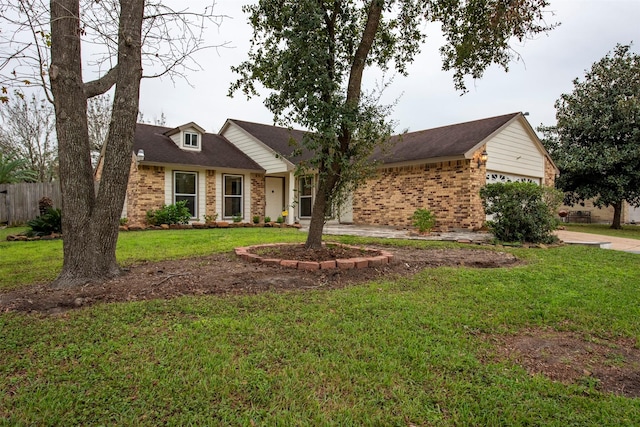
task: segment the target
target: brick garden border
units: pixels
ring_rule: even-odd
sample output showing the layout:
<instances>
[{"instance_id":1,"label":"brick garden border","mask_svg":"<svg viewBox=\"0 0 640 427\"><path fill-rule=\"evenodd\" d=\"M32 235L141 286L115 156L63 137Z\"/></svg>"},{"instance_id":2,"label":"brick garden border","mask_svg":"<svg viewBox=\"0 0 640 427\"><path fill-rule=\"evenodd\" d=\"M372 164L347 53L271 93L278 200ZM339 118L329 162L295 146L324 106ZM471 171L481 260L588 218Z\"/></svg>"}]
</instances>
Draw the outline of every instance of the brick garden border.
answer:
<instances>
[{"instance_id":1,"label":"brick garden border","mask_svg":"<svg viewBox=\"0 0 640 427\"><path fill-rule=\"evenodd\" d=\"M331 244L353 249L374 251L379 253L378 255L364 256L355 258L328 260L330 261L303 261L263 257L249 251L270 247L287 245L282 243L266 244L235 248L235 254L243 260L247 262L256 262L271 265L278 265L284 267L305 270L340 269L356 269L373 267L391 263L393 260L394 256L391 252L384 250L361 248L363 247L341 244L332 242ZM292 244L296 246L301 244Z\"/></svg>"}]
</instances>

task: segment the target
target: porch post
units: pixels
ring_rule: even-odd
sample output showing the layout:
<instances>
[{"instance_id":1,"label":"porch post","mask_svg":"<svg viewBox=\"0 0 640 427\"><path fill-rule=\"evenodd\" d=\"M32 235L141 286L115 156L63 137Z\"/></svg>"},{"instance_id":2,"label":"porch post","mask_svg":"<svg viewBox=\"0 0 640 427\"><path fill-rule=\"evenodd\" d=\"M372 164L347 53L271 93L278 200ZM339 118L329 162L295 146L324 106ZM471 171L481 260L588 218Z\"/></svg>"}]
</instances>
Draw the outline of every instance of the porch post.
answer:
<instances>
[{"instance_id":1,"label":"porch post","mask_svg":"<svg viewBox=\"0 0 640 427\"><path fill-rule=\"evenodd\" d=\"M297 205L294 205L295 200L295 180L296 180L295 176L294 171L290 171L289 174L287 189L287 197L286 201L289 214L286 219L286 224L293 224L297 211L298 213Z\"/></svg>"}]
</instances>

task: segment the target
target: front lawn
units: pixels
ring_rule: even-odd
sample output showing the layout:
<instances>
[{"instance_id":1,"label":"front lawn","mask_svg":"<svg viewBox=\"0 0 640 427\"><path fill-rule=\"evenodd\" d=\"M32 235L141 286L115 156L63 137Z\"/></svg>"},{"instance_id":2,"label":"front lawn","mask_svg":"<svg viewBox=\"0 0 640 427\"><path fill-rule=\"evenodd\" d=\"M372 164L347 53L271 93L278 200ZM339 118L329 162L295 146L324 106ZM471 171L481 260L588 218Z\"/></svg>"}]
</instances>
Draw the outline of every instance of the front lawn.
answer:
<instances>
[{"instance_id":1,"label":"front lawn","mask_svg":"<svg viewBox=\"0 0 640 427\"><path fill-rule=\"evenodd\" d=\"M238 228L230 230L225 229L187 230L162 230L131 232L122 232L119 236L117 250L117 260L125 267L136 263L166 259L178 259L206 255L210 253L230 251L241 242L246 245L262 243L281 242L303 242L306 235L296 229L288 228L277 229L253 228ZM0 231L0 291L14 289L26 283L46 282L54 280L62 266L62 240L22 242L8 242L5 237L10 234L18 234L27 228L8 228Z\"/></svg>"},{"instance_id":2,"label":"front lawn","mask_svg":"<svg viewBox=\"0 0 640 427\"><path fill-rule=\"evenodd\" d=\"M539 374L531 375L513 359L502 357L496 345L505 338L537 331L572 333L588 342L619 346L630 343L630 350L637 350L640 337L640 258L635 254L577 246L548 249L509 249L528 264L506 269L435 268L399 280L387 279L330 291L311 291L252 295L183 297L178 299L98 305L49 317L30 314L0 313L0 425L310 425L484 426L553 425L634 426L640 418L640 400L600 392L598 381L585 371L583 380L566 385ZM125 264L148 259L179 258L263 242L304 240L304 234L294 230L238 229L122 233L117 257ZM34 273L16 275L2 287L13 288L54 276L60 262L60 242L0 243L2 281L9 270L4 257L13 259L14 270L28 262ZM425 242L393 242L427 248L444 246ZM632 362L622 357L597 363L626 365ZM384 243L389 241L344 237L342 241ZM51 263L41 251L56 259Z\"/></svg>"}]
</instances>

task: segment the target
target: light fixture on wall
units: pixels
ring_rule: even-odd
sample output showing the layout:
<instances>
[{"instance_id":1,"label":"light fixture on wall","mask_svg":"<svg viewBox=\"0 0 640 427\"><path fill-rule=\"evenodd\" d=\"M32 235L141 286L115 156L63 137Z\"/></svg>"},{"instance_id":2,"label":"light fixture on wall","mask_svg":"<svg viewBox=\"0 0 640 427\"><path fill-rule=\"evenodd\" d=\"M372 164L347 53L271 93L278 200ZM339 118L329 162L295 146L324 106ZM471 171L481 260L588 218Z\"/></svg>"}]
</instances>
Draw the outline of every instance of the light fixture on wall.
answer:
<instances>
[{"instance_id":1,"label":"light fixture on wall","mask_svg":"<svg viewBox=\"0 0 640 427\"><path fill-rule=\"evenodd\" d=\"M488 154L486 150L483 150L483 151L478 159L478 167L480 167L484 165L486 165L488 158Z\"/></svg>"},{"instance_id":2,"label":"light fixture on wall","mask_svg":"<svg viewBox=\"0 0 640 427\"><path fill-rule=\"evenodd\" d=\"M137 161L140 162L144 160L145 156L144 151L143 149L139 149L136 156Z\"/></svg>"}]
</instances>

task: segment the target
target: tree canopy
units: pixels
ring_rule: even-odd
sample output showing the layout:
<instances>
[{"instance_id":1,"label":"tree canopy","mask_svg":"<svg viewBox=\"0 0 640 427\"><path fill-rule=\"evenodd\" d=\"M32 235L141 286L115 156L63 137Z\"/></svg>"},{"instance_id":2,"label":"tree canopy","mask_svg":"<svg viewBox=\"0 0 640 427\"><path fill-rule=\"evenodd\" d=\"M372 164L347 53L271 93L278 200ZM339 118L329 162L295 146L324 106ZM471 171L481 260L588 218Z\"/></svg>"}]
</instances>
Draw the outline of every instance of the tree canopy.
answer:
<instances>
[{"instance_id":1,"label":"tree canopy","mask_svg":"<svg viewBox=\"0 0 640 427\"><path fill-rule=\"evenodd\" d=\"M614 206L613 228L621 228L621 212L623 200L634 206L640 205L640 56L632 52L630 45L617 45L613 51L597 62L587 71L583 80L576 78L573 82L574 88L572 92L561 96L555 103L557 126L540 128L546 134L543 142L561 171L561 175L556 182L557 187L565 192L565 203L572 205L592 198L595 206Z\"/></svg>"},{"instance_id":2,"label":"tree canopy","mask_svg":"<svg viewBox=\"0 0 640 427\"><path fill-rule=\"evenodd\" d=\"M249 96L258 95L258 83L270 91L265 100L277 123L291 126L294 122L309 129L309 135L301 144L315 156L307 165L317 172L318 178L307 248L319 248L325 216L331 205L362 180L371 164L367 160L374 147L387 139L393 127L388 119L390 108L376 104L379 93L362 93L363 71L370 66L405 74L426 38L425 28L428 23L439 22L447 42L441 49L444 70L454 70L454 85L461 90L465 90L464 76L479 78L488 66L495 63L507 68L509 61L518 55L508 45L513 37L522 40L532 35L550 30L554 26L544 23L544 9L549 3L545 0L485 0L463 1L437 0L259 0L257 4L244 6L254 31L248 60L233 69L241 76L231 87L230 94L240 90Z\"/></svg>"}]
</instances>

